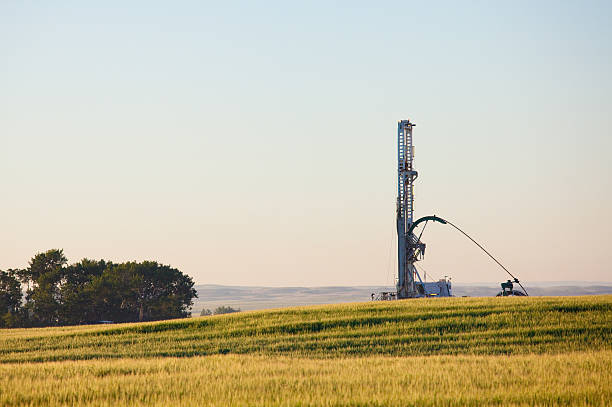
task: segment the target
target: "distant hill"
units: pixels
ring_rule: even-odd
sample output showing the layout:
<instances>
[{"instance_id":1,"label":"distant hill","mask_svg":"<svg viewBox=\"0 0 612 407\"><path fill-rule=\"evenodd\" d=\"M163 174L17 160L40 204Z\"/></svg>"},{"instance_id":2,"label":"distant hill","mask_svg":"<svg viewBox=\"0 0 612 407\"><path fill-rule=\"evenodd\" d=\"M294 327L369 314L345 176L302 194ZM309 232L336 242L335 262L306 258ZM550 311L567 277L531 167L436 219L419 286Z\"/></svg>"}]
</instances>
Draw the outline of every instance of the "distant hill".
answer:
<instances>
[{"instance_id":1,"label":"distant hill","mask_svg":"<svg viewBox=\"0 0 612 407\"><path fill-rule=\"evenodd\" d=\"M198 297L195 301L192 311L193 315L198 315L203 308L214 309L219 306L225 305L244 310L255 310L296 306L370 301L372 293L383 291L393 291L393 287L377 286L341 286L319 287L266 287L246 286L196 285ZM599 283L561 282L543 283L539 282L525 286L531 296L563 296L612 294L612 283ZM501 290L500 286L493 283L483 283L465 284L453 283L453 294L457 297L467 296L472 297L487 297L494 296Z\"/></svg>"}]
</instances>

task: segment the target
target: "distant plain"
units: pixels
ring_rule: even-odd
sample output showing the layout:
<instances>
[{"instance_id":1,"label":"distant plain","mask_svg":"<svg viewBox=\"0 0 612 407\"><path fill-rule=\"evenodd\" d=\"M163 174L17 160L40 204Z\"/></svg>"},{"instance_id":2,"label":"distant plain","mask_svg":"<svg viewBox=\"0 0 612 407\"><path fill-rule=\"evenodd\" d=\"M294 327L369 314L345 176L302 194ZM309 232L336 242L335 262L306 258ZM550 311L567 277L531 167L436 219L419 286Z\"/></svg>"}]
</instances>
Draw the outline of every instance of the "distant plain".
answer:
<instances>
[{"instance_id":1,"label":"distant plain","mask_svg":"<svg viewBox=\"0 0 612 407\"><path fill-rule=\"evenodd\" d=\"M194 316L199 315L202 309L214 309L220 306L230 306L237 309L246 310L257 310L298 306L330 304L367 301L371 299L371 294L383 291L393 291L394 287L386 286L338 286L316 287L271 287L215 285L195 285L199 297L194 302L192 312ZM568 296L612 294L612 283L606 282L591 282L562 281L558 282L542 282L525 284L529 294L533 296ZM466 296L473 297L490 297L496 295L501 289L499 284L491 283L452 283L453 294L458 297Z\"/></svg>"}]
</instances>

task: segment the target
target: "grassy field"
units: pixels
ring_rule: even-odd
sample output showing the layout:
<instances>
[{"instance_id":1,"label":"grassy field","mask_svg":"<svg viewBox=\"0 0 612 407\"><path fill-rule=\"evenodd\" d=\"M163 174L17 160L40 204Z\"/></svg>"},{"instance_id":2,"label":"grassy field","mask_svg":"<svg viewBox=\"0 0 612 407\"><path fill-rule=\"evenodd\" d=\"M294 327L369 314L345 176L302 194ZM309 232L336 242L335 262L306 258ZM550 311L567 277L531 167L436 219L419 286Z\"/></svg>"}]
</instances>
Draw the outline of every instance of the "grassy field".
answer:
<instances>
[{"instance_id":1,"label":"grassy field","mask_svg":"<svg viewBox=\"0 0 612 407\"><path fill-rule=\"evenodd\" d=\"M427 406L577 405L612 406L612 296L587 297L519 298L456 298L306 307L141 324L0 330L0 406L30 405L121 405L300 405L307 406L402 405Z\"/></svg>"}]
</instances>

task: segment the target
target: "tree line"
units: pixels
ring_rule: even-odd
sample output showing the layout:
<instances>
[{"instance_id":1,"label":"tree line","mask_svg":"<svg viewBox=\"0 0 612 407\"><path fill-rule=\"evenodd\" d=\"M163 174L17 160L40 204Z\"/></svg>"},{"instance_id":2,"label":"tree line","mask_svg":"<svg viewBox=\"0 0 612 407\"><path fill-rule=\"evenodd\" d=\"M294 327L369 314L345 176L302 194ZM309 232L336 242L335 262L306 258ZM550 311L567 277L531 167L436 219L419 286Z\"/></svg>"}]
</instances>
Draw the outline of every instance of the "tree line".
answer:
<instances>
[{"instance_id":1,"label":"tree line","mask_svg":"<svg viewBox=\"0 0 612 407\"><path fill-rule=\"evenodd\" d=\"M240 312L241 310L240 308L236 309L230 306L219 306L212 311L209 309L202 309L200 316L205 316L220 315L224 314Z\"/></svg>"},{"instance_id":2,"label":"tree line","mask_svg":"<svg viewBox=\"0 0 612 407\"><path fill-rule=\"evenodd\" d=\"M96 323L105 321L120 322L134 322L189 317L193 299L197 297L192 278L176 269L153 261L114 263L109 261L85 259L69 265L62 249L54 249L34 255L26 269L0 270L0 327L51 326Z\"/></svg>"}]
</instances>

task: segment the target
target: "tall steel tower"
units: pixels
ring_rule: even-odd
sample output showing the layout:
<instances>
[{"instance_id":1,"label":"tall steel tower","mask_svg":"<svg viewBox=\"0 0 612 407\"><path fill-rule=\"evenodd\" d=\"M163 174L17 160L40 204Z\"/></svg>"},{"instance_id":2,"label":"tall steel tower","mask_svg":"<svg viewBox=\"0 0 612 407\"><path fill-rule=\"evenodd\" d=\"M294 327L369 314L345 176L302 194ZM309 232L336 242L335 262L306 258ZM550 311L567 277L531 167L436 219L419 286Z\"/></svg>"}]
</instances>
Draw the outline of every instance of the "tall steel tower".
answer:
<instances>
[{"instance_id":1,"label":"tall steel tower","mask_svg":"<svg viewBox=\"0 0 612 407\"><path fill-rule=\"evenodd\" d=\"M412 132L415 125L408 120L400 120L398 124L398 187L397 210L398 256L397 298L409 298L418 297L424 295L422 283L418 287L415 283L415 277L421 280L413 263L424 253L425 246L410 230L414 220L413 216L414 204L413 184L419 173L413 169L414 152Z\"/></svg>"},{"instance_id":2,"label":"tall steel tower","mask_svg":"<svg viewBox=\"0 0 612 407\"><path fill-rule=\"evenodd\" d=\"M414 220L414 183L419 173L413 168L414 150L412 132L415 125L408 120L400 120L398 124L398 186L397 209L398 257L398 278L395 292L382 292L378 294L372 293L372 300L388 300L423 297L452 297L450 280L445 277L436 281L428 282L422 280L414 264L423 258L426 245L420 239L425 226L430 221L445 224L450 223L445 220L436 216L425 216ZM417 226L424 223L423 228L418 237L413 233Z\"/></svg>"}]
</instances>

